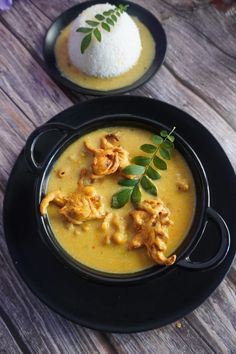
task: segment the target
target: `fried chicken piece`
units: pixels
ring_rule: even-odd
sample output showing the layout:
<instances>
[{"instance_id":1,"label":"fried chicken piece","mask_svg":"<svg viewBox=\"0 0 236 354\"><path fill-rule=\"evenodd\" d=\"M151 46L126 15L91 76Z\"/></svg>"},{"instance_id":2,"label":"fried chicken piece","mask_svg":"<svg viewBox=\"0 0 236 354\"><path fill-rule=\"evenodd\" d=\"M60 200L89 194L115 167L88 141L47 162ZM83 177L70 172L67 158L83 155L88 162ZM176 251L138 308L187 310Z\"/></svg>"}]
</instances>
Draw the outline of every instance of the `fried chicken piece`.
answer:
<instances>
[{"instance_id":1,"label":"fried chicken piece","mask_svg":"<svg viewBox=\"0 0 236 354\"><path fill-rule=\"evenodd\" d=\"M112 213L108 213L104 219L103 223L102 224L102 229L104 232L104 240L106 244L110 244L112 240L114 243L118 244L122 244L126 242L127 241L127 237L125 233L125 227L124 218Z\"/></svg>"},{"instance_id":2,"label":"fried chicken piece","mask_svg":"<svg viewBox=\"0 0 236 354\"><path fill-rule=\"evenodd\" d=\"M134 226L137 232L129 244L129 249L134 249L142 247L146 247L149 256L157 263L163 265L172 265L176 260L176 254L166 258L165 254L164 254L167 248L167 243L169 238L168 233L168 227L173 223L169 218L170 214L169 210L165 207L162 201L154 199L152 200L146 200L141 203L136 210L133 210L130 214L133 219Z\"/></svg>"},{"instance_id":3,"label":"fried chicken piece","mask_svg":"<svg viewBox=\"0 0 236 354\"><path fill-rule=\"evenodd\" d=\"M91 147L85 140L84 144L86 148L89 152L93 153L94 156L92 166L92 170L93 172L91 176L92 179L102 178L106 175L110 175L123 168L129 164L129 154L125 149L120 146L119 138L114 134L110 134L101 138L100 147L98 149Z\"/></svg>"},{"instance_id":4,"label":"fried chicken piece","mask_svg":"<svg viewBox=\"0 0 236 354\"><path fill-rule=\"evenodd\" d=\"M40 205L40 209L41 215L45 215L50 201L60 207L59 213L64 216L67 221L73 224L81 224L85 221L103 218L105 216L104 207L101 201L100 196L96 195L94 187L90 185L84 185L84 179L86 175L87 171L82 169L78 183L78 189L74 192L71 193L66 196L62 195L61 191L57 191L48 193L42 200Z\"/></svg>"}]
</instances>

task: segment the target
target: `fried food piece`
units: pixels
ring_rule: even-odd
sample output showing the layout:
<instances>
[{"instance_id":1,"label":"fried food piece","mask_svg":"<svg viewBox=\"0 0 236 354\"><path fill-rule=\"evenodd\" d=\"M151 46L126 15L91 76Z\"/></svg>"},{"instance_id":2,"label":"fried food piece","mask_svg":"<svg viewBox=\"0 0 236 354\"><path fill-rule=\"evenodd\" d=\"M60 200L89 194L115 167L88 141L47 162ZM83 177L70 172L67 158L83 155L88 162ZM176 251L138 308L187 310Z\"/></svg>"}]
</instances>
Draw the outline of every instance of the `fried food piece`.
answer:
<instances>
[{"instance_id":1,"label":"fried food piece","mask_svg":"<svg viewBox=\"0 0 236 354\"><path fill-rule=\"evenodd\" d=\"M184 179L177 181L176 186L177 184L177 186L180 191L184 191L184 192L189 190L189 184L186 179Z\"/></svg>"},{"instance_id":2,"label":"fried food piece","mask_svg":"<svg viewBox=\"0 0 236 354\"><path fill-rule=\"evenodd\" d=\"M40 211L41 215L42 215L46 214L48 206L49 206L50 202L52 202L53 200L54 204L55 204L60 207L64 206L64 198L62 195L61 191L58 190L58 191L51 192L46 195L43 199L40 204Z\"/></svg>"},{"instance_id":3,"label":"fried food piece","mask_svg":"<svg viewBox=\"0 0 236 354\"><path fill-rule=\"evenodd\" d=\"M101 201L100 196L96 195L94 187L90 185L84 185L84 179L87 173L87 170L81 170L80 177L78 183L78 189L74 192L71 193L66 196L62 195L61 191L57 191L49 193L42 200L40 205L40 209L41 215L45 215L50 201L60 207L59 213L64 216L67 221L73 224L81 224L85 221L103 218L105 216L104 207Z\"/></svg>"},{"instance_id":4,"label":"fried food piece","mask_svg":"<svg viewBox=\"0 0 236 354\"><path fill-rule=\"evenodd\" d=\"M126 242L127 241L127 237L125 233L125 225L124 218L112 213L108 213L104 219L104 220L102 224L102 229L104 232L104 240L106 244L110 244L112 240L114 243L118 244L122 244Z\"/></svg>"},{"instance_id":5,"label":"fried food piece","mask_svg":"<svg viewBox=\"0 0 236 354\"><path fill-rule=\"evenodd\" d=\"M182 177L180 173L177 173L176 176L177 179L176 184L179 191L184 191L182 192L188 191L190 187L189 184L188 180L186 178Z\"/></svg>"},{"instance_id":6,"label":"fried food piece","mask_svg":"<svg viewBox=\"0 0 236 354\"><path fill-rule=\"evenodd\" d=\"M110 134L101 138L100 148L96 149L91 146L85 141L84 144L86 148L89 152L93 153L94 156L92 166L92 172L91 178L94 179L101 178L107 175L112 174L121 169L122 169L129 164L129 154L125 149L120 146L119 138L114 134Z\"/></svg>"},{"instance_id":7,"label":"fried food piece","mask_svg":"<svg viewBox=\"0 0 236 354\"><path fill-rule=\"evenodd\" d=\"M157 263L161 265L172 265L176 260L176 254L166 258L165 254L164 254L167 248L167 243L169 238L168 233L168 228L173 222L169 219L170 211L166 208L161 200L151 199L153 200L146 200L141 203L140 204L137 209L133 210L130 214L133 219L134 226L137 232L129 244L129 249L136 249L144 246L147 250L149 256Z\"/></svg>"}]
</instances>

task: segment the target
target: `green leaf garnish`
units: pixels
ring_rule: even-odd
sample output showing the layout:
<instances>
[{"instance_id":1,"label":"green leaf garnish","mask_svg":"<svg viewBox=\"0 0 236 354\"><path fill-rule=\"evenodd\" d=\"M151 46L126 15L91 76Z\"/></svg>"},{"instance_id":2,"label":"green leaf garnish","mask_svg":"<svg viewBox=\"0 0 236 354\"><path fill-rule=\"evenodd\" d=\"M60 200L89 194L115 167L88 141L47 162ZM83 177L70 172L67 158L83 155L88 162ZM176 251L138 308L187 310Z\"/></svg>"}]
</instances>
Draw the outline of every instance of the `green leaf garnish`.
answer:
<instances>
[{"instance_id":1,"label":"green leaf garnish","mask_svg":"<svg viewBox=\"0 0 236 354\"><path fill-rule=\"evenodd\" d=\"M93 17L98 21L91 20L87 20L86 23L91 27L81 27L76 30L76 32L78 32L86 34L91 34L91 37L85 36L82 41L80 49L82 54L83 54L90 44L91 43L92 35L96 38L98 42L102 42L102 36L101 32L98 27L100 27L105 30L105 31L110 32L112 26L114 26L117 21L117 17L121 17L119 16L125 11L127 11L128 6L130 5L123 5L121 4L112 9L105 11L101 14L97 14Z\"/></svg>"},{"instance_id":2,"label":"green leaf garnish","mask_svg":"<svg viewBox=\"0 0 236 354\"><path fill-rule=\"evenodd\" d=\"M110 32L110 26L106 23L104 21L101 25L103 29L107 31L108 32Z\"/></svg>"},{"instance_id":3,"label":"green leaf garnish","mask_svg":"<svg viewBox=\"0 0 236 354\"><path fill-rule=\"evenodd\" d=\"M141 179L141 184L142 188L148 192L148 193L153 195L156 196L157 196L157 189L155 185L153 183L148 177L144 175Z\"/></svg>"},{"instance_id":4,"label":"green leaf garnish","mask_svg":"<svg viewBox=\"0 0 236 354\"><path fill-rule=\"evenodd\" d=\"M166 138L168 136L168 132L166 130L162 130L160 133L160 135L164 138Z\"/></svg>"},{"instance_id":5,"label":"green leaf garnish","mask_svg":"<svg viewBox=\"0 0 236 354\"><path fill-rule=\"evenodd\" d=\"M167 165L166 162L157 156L155 156L153 160L153 162L155 166L156 167L160 170L165 170L167 169Z\"/></svg>"},{"instance_id":6,"label":"green leaf garnish","mask_svg":"<svg viewBox=\"0 0 236 354\"><path fill-rule=\"evenodd\" d=\"M112 208L116 208L117 209L123 207L129 200L131 194L133 190L126 188L128 189L124 189L118 192L112 196L112 202L111 204Z\"/></svg>"},{"instance_id":7,"label":"green leaf garnish","mask_svg":"<svg viewBox=\"0 0 236 354\"><path fill-rule=\"evenodd\" d=\"M161 147L159 151L160 151L160 154L164 159L169 160L171 159L171 155L169 151L170 150L165 149L167 148Z\"/></svg>"},{"instance_id":8,"label":"green leaf garnish","mask_svg":"<svg viewBox=\"0 0 236 354\"><path fill-rule=\"evenodd\" d=\"M158 135L154 135L152 138L153 143L157 145L159 145L163 143L163 138L162 137Z\"/></svg>"},{"instance_id":9,"label":"green leaf garnish","mask_svg":"<svg viewBox=\"0 0 236 354\"><path fill-rule=\"evenodd\" d=\"M98 28L96 28L93 33L96 39L100 42L101 42L101 33Z\"/></svg>"},{"instance_id":10,"label":"green leaf garnish","mask_svg":"<svg viewBox=\"0 0 236 354\"><path fill-rule=\"evenodd\" d=\"M95 17L98 21L102 21L106 18L102 15L100 14L96 14L98 15L95 15Z\"/></svg>"},{"instance_id":11,"label":"green leaf garnish","mask_svg":"<svg viewBox=\"0 0 236 354\"><path fill-rule=\"evenodd\" d=\"M141 200L141 188L153 196L157 196L157 186L151 181L161 179L161 176L155 168L159 170L167 170L167 164L165 160L171 160L171 153L174 148L174 142L175 138L172 134L176 128L174 127L169 134L166 130L161 130L160 135L155 134L150 138L155 145L151 144L142 144L139 149L150 155L148 156L137 156L132 159L133 164L126 166L122 171L127 177L120 180L118 183L123 186L130 187L122 190L112 196L112 202L111 204L113 208L119 208L126 204L131 199L132 204L137 207ZM132 179L127 176L134 175L136 179Z\"/></svg>"},{"instance_id":12,"label":"green leaf garnish","mask_svg":"<svg viewBox=\"0 0 236 354\"><path fill-rule=\"evenodd\" d=\"M141 200L141 193L138 185L136 185L133 189L131 196L131 200L133 205L135 206L133 207L137 207Z\"/></svg>"},{"instance_id":13,"label":"green leaf garnish","mask_svg":"<svg viewBox=\"0 0 236 354\"><path fill-rule=\"evenodd\" d=\"M138 183L138 180L136 179L121 179L123 180L119 180L118 184L120 185L129 187L134 186Z\"/></svg>"},{"instance_id":14,"label":"green leaf garnish","mask_svg":"<svg viewBox=\"0 0 236 354\"><path fill-rule=\"evenodd\" d=\"M109 16L115 11L111 9L112 10L109 10L102 13L106 16Z\"/></svg>"},{"instance_id":15,"label":"green leaf garnish","mask_svg":"<svg viewBox=\"0 0 236 354\"><path fill-rule=\"evenodd\" d=\"M94 29L87 27L81 27L77 29L76 32L85 33L89 33Z\"/></svg>"},{"instance_id":16,"label":"green leaf garnish","mask_svg":"<svg viewBox=\"0 0 236 354\"><path fill-rule=\"evenodd\" d=\"M174 149L174 143L169 141L170 140L165 140L167 141L163 142L162 146L168 149Z\"/></svg>"},{"instance_id":17,"label":"green leaf garnish","mask_svg":"<svg viewBox=\"0 0 236 354\"><path fill-rule=\"evenodd\" d=\"M99 22L95 21L87 20L86 22L89 26L96 27L99 25Z\"/></svg>"},{"instance_id":18,"label":"green leaf garnish","mask_svg":"<svg viewBox=\"0 0 236 354\"><path fill-rule=\"evenodd\" d=\"M81 43L81 53L83 54L84 52L88 47L91 41L92 36L91 32L90 34L86 35L83 39Z\"/></svg>"},{"instance_id":19,"label":"green leaf garnish","mask_svg":"<svg viewBox=\"0 0 236 354\"><path fill-rule=\"evenodd\" d=\"M109 17L106 21L109 25L114 26L114 21L110 18Z\"/></svg>"},{"instance_id":20,"label":"green leaf garnish","mask_svg":"<svg viewBox=\"0 0 236 354\"><path fill-rule=\"evenodd\" d=\"M144 144L140 146L140 149L145 152L148 153L154 153L156 150L156 146L149 144Z\"/></svg>"},{"instance_id":21,"label":"green leaf garnish","mask_svg":"<svg viewBox=\"0 0 236 354\"><path fill-rule=\"evenodd\" d=\"M168 140L173 143L175 139L175 137L173 136L168 136Z\"/></svg>"},{"instance_id":22,"label":"green leaf garnish","mask_svg":"<svg viewBox=\"0 0 236 354\"><path fill-rule=\"evenodd\" d=\"M148 177L152 179L152 180L156 180L161 178L161 176L155 169L150 166L149 166L146 172Z\"/></svg>"},{"instance_id":23,"label":"green leaf garnish","mask_svg":"<svg viewBox=\"0 0 236 354\"><path fill-rule=\"evenodd\" d=\"M139 175L143 173L144 173L145 169L144 167L139 165L134 164L132 165L128 165L128 166L124 168L122 172L127 175Z\"/></svg>"},{"instance_id":24,"label":"green leaf garnish","mask_svg":"<svg viewBox=\"0 0 236 354\"><path fill-rule=\"evenodd\" d=\"M143 156L138 156L134 158L133 157L132 162L133 162L137 165L145 166L149 164L151 162L151 158Z\"/></svg>"}]
</instances>

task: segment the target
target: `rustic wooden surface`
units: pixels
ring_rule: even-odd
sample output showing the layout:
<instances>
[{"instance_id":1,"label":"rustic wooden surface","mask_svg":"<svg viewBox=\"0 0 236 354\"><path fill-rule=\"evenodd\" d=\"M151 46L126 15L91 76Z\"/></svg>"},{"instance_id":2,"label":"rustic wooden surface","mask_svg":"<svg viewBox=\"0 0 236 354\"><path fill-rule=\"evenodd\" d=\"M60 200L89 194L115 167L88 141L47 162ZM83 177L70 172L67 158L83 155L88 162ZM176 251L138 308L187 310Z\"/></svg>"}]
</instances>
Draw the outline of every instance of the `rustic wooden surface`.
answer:
<instances>
[{"instance_id":1,"label":"rustic wooden surface","mask_svg":"<svg viewBox=\"0 0 236 354\"><path fill-rule=\"evenodd\" d=\"M0 252L0 353L162 353L236 353L236 266L232 267L228 275L219 287L202 306L181 320L181 329L174 323L163 328L143 333L126 335L102 333L80 327L62 318L43 305L31 292L18 275L9 256L2 230L2 219L1 223ZM229 158L236 170L236 22L226 17L213 6L210 1L193 0L138 0L134 2L145 6L160 19L167 33L168 39L168 50L165 63L155 77L148 83L132 93L161 99L187 111L207 127L224 146ZM42 55L42 45L45 32L53 19L66 9L80 1L73 0L17 0L11 10L1 14L0 33L0 78L0 200L2 205L4 191L10 171L30 132L56 114L76 102L87 99L87 97L73 94L56 83L47 75Z\"/></svg>"}]
</instances>

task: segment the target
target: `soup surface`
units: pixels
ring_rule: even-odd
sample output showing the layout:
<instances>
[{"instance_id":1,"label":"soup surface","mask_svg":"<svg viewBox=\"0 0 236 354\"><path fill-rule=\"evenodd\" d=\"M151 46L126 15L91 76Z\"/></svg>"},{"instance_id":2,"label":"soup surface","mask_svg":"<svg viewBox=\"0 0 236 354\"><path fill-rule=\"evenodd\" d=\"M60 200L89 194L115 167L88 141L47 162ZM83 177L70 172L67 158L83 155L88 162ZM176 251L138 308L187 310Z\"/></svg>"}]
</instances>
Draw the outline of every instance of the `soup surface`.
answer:
<instances>
[{"instance_id":1,"label":"soup surface","mask_svg":"<svg viewBox=\"0 0 236 354\"><path fill-rule=\"evenodd\" d=\"M142 44L142 49L140 57L136 65L135 65L127 72L119 76L110 78L97 78L84 74L71 64L68 53L68 39L70 32L71 25L67 26L61 33L56 41L55 52L57 66L62 75L71 81L83 87L96 90L107 91L127 86L132 84L144 75L151 65L155 56L155 43L149 30L137 18L133 18L139 30Z\"/></svg>"},{"instance_id":2,"label":"soup surface","mask_svg":"<svg viewBox=\"0 0 236 354\"><path fill-rule=\"evenodd\" d=\"M51 203L48 209L48 215L51 227L58 242L67 253L80 262L94 269L112 273L132 273L148 268L154 264L144 248L129 250L126 243L118 244L112 242L108 245L104 241L104 233L101 227L102 220L89 220L80 225L74 225L66 221L58 211L58 207ZM82 168L90 169L94 157L84 147L84 141L97 148L100 144L100 139L107 134L115 134L119 137L121 146L129 152L130 161L134 156L146 154L139 149L140 145L150 143L153 133L138 128L124 127L114 127L97 130L83 136L73 143L60 155L49 176L47 192L59 190L65 195L76 190L79 174ZM158 196L170 211L170 217L174 224L169 227L169 237L166 254L168 256L175 252L184 239L190 227L195 212L195 187L193 177L187 163L178 151L174 149L172 158L168 163L167 170L159 171L162 177L154 182L158 189ZM93 185L97 193L102 199L106 212L111 212L124 218L126 225L125 231L129 242L134 235L131 218L128 214L134 208L130 202L120 209L112 209L111 204L112 195L123 188L117 184L119 177L119 172L95 180ZM187 181L189 187L187 191L179 190L178 181ZM142 189L142 200L156 199ZM63 176L59 175L63 170Z\"/></svg>"}]
</instances>

